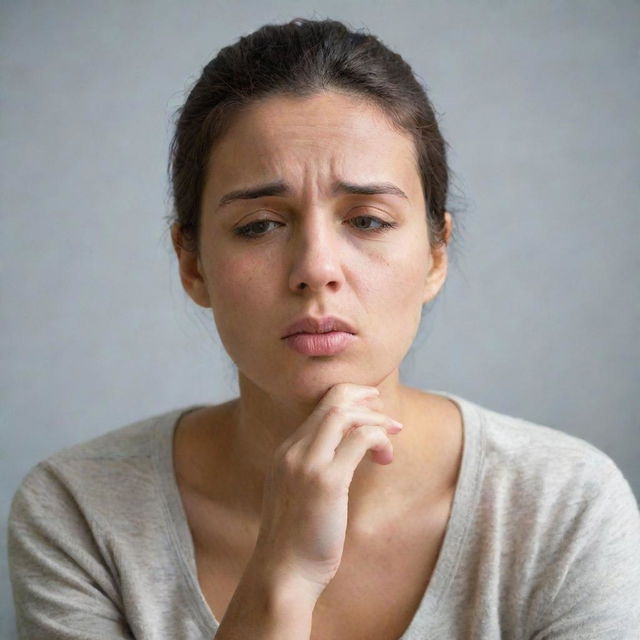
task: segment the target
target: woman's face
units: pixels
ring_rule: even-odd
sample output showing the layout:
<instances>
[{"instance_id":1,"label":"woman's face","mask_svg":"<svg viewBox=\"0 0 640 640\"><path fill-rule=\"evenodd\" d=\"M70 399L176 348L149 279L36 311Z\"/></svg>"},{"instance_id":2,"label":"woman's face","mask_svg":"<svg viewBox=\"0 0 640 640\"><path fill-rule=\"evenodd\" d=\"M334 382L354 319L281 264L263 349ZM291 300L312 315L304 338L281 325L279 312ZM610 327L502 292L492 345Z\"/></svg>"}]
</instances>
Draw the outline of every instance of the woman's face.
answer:
<instances>
[{"instance_id":1,"label":"woman's face","mask_svg":"<svg viewBox=\"0 0 640 640\"><path fill-rule=\"evenodd\" d=\"M377 386L398 369L418 330L422 305L436 295L446 277L446 258L430 253L424 200L412 139L394 129L373 104L336 92L325 92L306 98L277 96L253 105L239 116L212 152L203 195L200 244L196 278L182 280L193 299L202 306L211 307L222 342L242 375L270 395L307 401L318 397L338 381ZM334 315L351 323L356 335L344 350L329 356L308 355L293 349L283 337L290 323L304 315L319 317ZM264 196L235 198L231 193L275 184ZM383 186L383 194L370 185Z\"/></svg>"}]
</instances>

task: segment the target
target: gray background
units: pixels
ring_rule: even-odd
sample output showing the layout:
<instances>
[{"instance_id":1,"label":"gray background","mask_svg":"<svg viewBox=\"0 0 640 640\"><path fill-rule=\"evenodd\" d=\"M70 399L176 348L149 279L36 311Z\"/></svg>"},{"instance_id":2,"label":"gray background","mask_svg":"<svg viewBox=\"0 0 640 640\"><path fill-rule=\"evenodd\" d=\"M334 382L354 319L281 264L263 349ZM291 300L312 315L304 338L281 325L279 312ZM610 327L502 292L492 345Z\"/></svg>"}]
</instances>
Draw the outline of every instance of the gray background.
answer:
<instances>
[{"instance_id":1,"label":"gray background","mask_svg":"<svg viewBox=\"0 0 640 640\"><path fill-rule=\"evenodd\" d=\"M141 418L190 403L222 401L236 395L235 376L207 312L195 307L182 291L164 219L170 208L165 173L172 114L202 67L219 48L267 22L282 22L297 16L343 19L355 27L367 27L408 60L429 90L449 145L458 225L447 286L424 319L422 332L402 368L405 383L422 388L448 390L492 409L558 428L590 441L614 458L640 496L639 289L640 5L633 1L597 2L328 2L35 2L3 0L0 18L2 117L0 272L2 278L0 512L4 524L12 494L26 471L40 459L61 448ZM10 638L13 626L3 536L0 636Z\"/></svg>"}]
</instances>

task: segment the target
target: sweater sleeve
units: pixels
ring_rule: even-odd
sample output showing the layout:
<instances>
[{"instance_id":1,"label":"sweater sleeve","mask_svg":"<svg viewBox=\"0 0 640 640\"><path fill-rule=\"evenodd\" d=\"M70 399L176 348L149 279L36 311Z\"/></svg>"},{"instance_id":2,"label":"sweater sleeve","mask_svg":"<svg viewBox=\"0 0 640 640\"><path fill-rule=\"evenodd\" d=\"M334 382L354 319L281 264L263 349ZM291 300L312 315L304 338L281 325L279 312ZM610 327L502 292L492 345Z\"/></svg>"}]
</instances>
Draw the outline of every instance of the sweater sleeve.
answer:
<instances>
[{"instance_id":1,"label":"sweater sleeve","mask_svg":"<svg viewBox=\"0 0 640 640\"><path fill-rule=\"evenodd\" d=\"M41 463L28 474L13 498L8 527L8 553L18 633L20 639L63 640L85 640L98 638L129 639L133 637L128 627L122 608L116 580L97 544L94 525L79 508L72 492L55 469Z\"/></svg>"},{"instance_id":2,"label":"sweater sleeve","mask_svg":"<svg viewBox=\"0 0 640 640\"><path fill-rule=\"evenodd\" d=\"M583 501L579 516L566 530L559 558L558 578L549 596L547 606L532 640L568 640L578 638L582 640L637 640L640 636L640 513L630 486L616 465L608 457L601 480L596 479L597 490Z\"/></svg>"}]
</instances>

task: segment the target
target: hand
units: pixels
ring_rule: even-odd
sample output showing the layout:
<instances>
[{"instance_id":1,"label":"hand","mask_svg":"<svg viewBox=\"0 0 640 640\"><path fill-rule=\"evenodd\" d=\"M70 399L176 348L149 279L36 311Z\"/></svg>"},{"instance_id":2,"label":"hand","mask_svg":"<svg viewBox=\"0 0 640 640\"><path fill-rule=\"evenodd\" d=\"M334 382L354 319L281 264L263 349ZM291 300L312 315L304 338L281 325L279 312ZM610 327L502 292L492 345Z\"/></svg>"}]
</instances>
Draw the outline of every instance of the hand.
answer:
<instances>
[{"instance_id":1,"label":"hand","mask_svg":"<svg viewBox=\"0 0 640 640\"><path fill-rule=\"evenodd\" d=\"M379 406L379 391L374 387L345 383L340 383L328 390L311 414L277 450L265 483L261 523L254 555L270 574L301 587L317 599L336 574L342 558L347 525L349 488L356 468L370 449L373 462L386 465L393 461L393 447L388 436L399 432L403 426L372 407Z\"/></svg>"}]
</instances>

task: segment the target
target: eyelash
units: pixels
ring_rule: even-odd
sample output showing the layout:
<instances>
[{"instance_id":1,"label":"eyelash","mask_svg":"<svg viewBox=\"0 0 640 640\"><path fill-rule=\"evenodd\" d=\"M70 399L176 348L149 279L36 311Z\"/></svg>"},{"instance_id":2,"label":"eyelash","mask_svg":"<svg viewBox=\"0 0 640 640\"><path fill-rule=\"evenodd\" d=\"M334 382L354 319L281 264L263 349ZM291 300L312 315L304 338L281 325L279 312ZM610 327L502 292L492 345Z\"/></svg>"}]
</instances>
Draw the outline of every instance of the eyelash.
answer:
<instances>
[{"instance_id":1,"label":"eyelash","mask_svg":"<svg viewBox=\"0 0 640 640\"><path fill-rule=\"evenodd\" d=\"M374 216L364 215L359 215L352 218L349 220L368 219L376 221L380 226L376 228L366 229L358 228L358 230L368 233L382 233L397 226L397 222L388 222L380 219ZM252 222L248 224L233 230L234 234L242 238L250 240L257 239L264 236L266 234L249 235L250 230L255 224L274 223L277 221L266 219L260 219Z\"/></svg>"}]
</instances>

